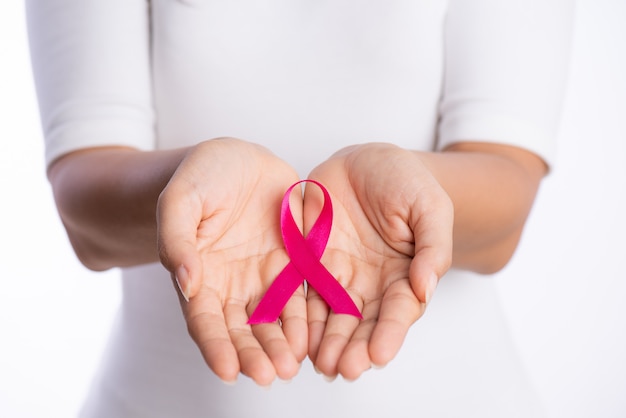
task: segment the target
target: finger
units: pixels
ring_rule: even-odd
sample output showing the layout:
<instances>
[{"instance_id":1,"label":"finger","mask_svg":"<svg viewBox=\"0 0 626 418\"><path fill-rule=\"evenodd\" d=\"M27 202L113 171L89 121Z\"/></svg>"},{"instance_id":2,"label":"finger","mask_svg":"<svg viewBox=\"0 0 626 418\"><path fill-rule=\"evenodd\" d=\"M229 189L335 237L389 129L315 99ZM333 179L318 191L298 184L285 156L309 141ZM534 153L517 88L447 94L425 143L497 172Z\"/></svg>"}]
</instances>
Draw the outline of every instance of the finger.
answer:
<instances>
[{"instance_id":1,"label":"finger","mask_svg":"<svg viewBox=\"0 0 626 418\"><path fill-rule=\"evenodd\" d=\"M280 320L272 323L260 323L251 326L252 333L272 363L279 378L283 380L291 380L297 373L304 356L297 357L287 336L293 340L296 346L300 345L299 351L306 353L306 335L307 331L306 320L306 305L301 284L294 293L283 309ZM248 308L251 315L256 306L250 304ZM286 260L280 260L279 265L284 264ZM245 324L250 324L248 318ZM283 321L287 322L286 327Z\"/></svg>"},{"instance_id":2,"label":"finger","mask_svg":"<svg viewBox=\"0 0 626 418\"><path fill-rule=\"evenodd\" d=\"M323 338L330 310L328 305L314 288L308 285L306 294L307 304L308 342L308 355L315 366L319 348ZM319 188L306 184L304 189L303 214L302 213L304 236L308 234L319 216L323 203L323 194Z\"/></svg>"},{"instance_id":3,"label":"finger","mask_svg":"<svg viewBox=\"0 0 626 418\"><path fill-rule=\"evenodd\" d=\"M244 304L239 301L231 300L226 303L224 307L224 315L230 338L238 356L241 372L252 379L261 386L268 386L272 383L276 376L276 370L271 360L253 333L251 326L247 323L248 315ZM267 345L270 341L265 341Z\"/></svg>"},{"instance_id":4,"label":"finger","mask_svg":"<svg viewBox=\"0 0 626 418\"><path fill-rule=\"evenodd\" d=\"M307 289L307 311L308 333L308 355L314 365L316 362L319 347L323 338L330 310L327 304L315 290L310 285Z\"/></svg>"},{"instance_id":5,"label":"finger","mask_svg":"<svg viewBox=\"0 0 626 418\"><path fill-rule=\"evenodd\" d=\"M183 310L186 318L189 334L198 346L205 361L210 368L219 378L228 383L235 382L240 371L240 366L237 352L231 340L223 313L221 301L217 294L210 290L202 289L196 297L184 306Z\"/></svg>"},{"instance_id":6,"label":"finger","mask_svg":"<svg viewBox=\"0 0 626 418\"><path fill-rule=\"evenodd\" d=\"M161 262L172 274L184 298L188 300L196 295L201 287L203 271L201 258L198 252L196 243L197 231L201 218L201 211L199 203L192 198L190 193L168 186L161 195L157 207L157 234L158 250Z\"/></svg>"},{"instance_id":7,"label":"finger","mask_svg":"<svg viewBox=\"0 0 626 418\"><path fill-rule=\"evenodd\" d=\"M424 303L430 302L436 288L438 281L449 268L452 261L453 233L452 229L454 220L453 207L448 198L442 197L427 203L428 209L422 211L412 228L414 232L415 246L415 254L411 263L409 277L412 288L419 300Z\"/></svg>"},{"instance_id":8,"label":"finger","mask_svg":"<svg viewBox=\"0 0 626 418\"><path fill-rule=\"evenodd\" d=\"M421 302L426 304L430 303L436 289L439 280L448 269L451 261L451 248L449 253L445 249L433 247L427 247L419 249L411 262L409 270L409 275L410 283L414 293Z\"/></svg>"},{"instance_id":9,"label":"finger","mask_svg":"<svg viewBox=\"0 0 626 418\"><path fill-rule=\"evenodd\" d=\"M302 362L306 356L308 345L307 304L304 285L300 285L288 301L282 311L280 317L284 334L287 339L298 362ZM289 196L289 204L291 213L295 222L301 231L303 230L302 222L303 214L303 200L302 185L297 185ZM290 262L286 259L285 263Z\"/></svg>"},{"instance_id":10,"label":"finger","mask_svg":"<svg viewBox=\"0 0 626 418\"><path fill-rule=\"evenodd\" d=\"M412 290L407 280L400 280L395 282L386 290L381 303L378 320L372 333L369 348L369 353L373 366L384 366L396 356L404 341L410 327L414 323L420 318L424 311L425 305L418 300Z\"/></svg>"},{"instance_id":11,"label":"finger","mask_svg":"<svg viewBox=\"0 0 626 418\"><path fill-rule=\"evenodd\" d=\"M304 290L304 285L301 285L292 296L281 313L280 319L282 323L282 330L293 353L300 364L307 355L308 343L307 303Z\"/></svg>"},{"instance_id":12,"label":"finger","mask_svg":"<svg viewBox=\"0 0 626 418\"><path fill-rule=\"evenodd\" d=\"M276 323L267 323L252 325L252 331L254 336L258 341L260 345L272 363L278 377L283 380L290 380L296 375L299 369L299 363L288 342L280 325L277 321Z\"/></svg>"},{"instance_id":13,"label":"finger","mask_svg":"<svg viewBox=\"0 0 626 418\"><path fill-rule=\"evenodd\" d=\"M335 377L338 373L338 363L345 349L352 337L361 320L351 315L337 314L331 312L328 317L323 336L316 356L315 365L320 372L328 377Z\"/></svg>"},{"instance_id":14,"label":"finger","mask_svg":"<svg viewBox=\"0 0 626 418\"><path fill-rule=\"evenodd\" d=\"M343 351L338 363L338 372L347 380L355 380L365 371L371 368L372 362L369 352L369 347L372 334L378 319L380 304L380 300L375 300L365 304L363 310L363 320L360 322L351 339Z\"/></svg>"}]
</instances>

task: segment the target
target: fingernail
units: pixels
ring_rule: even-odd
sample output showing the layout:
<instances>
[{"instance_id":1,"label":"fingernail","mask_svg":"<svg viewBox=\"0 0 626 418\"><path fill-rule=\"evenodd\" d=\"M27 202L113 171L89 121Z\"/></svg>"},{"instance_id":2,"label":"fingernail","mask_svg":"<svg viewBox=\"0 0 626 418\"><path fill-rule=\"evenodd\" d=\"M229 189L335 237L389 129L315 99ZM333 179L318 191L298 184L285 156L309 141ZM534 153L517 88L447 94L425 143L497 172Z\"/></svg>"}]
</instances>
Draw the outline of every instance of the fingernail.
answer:
<instances>
[{"instance_id":1,"label":"fingernail","mask_svg":"<svg viewBox=\"0 0 626 418\"><path fill-rule=\"evenodd\" d=\"M326 375L316 366L314 366L314 371L318 374L322 376L327 382L332 382L336 379L337 375L331 376Z\"/></svg>"},{"instance_id":2,"label":"fingernail","mask_svg":"<svg viewBox=\"0 0 626 418\"><path fill-rule=\"evenodd\" d=\"M186 302L189 302L189 298L188 294L189 290L189 275L187 269L182 265L177 268L175 275L175 279L178 287L182 295Z\"/></svg>"},{"instance_id":3,"label":"fingernail","mask_svg":"<svg viewBox=\"0 0 626 418\"><path fill-rule=\"evenodd\" d=\"M228 386L235 386L237 382L237 380L229 381L226 380L222 380L223 383Z\"/></svg>"},{"instance_id":4,"label":"fingernail","mask_svg":"<svg viewBox=\"0 0 626 418\"><path fill-rule=\"evenodd\" d=\"M377 365L373 363L371 363L371 368L377 370L383 369L386 365Z\"/></svg>"},{"instance_id":5,"label":"fingernail","mask_svg":"<svg viewBox=\"0 0 626 418\"><path fill-rule=\"evenodd\" d=\"M331 376L323 375L324 380L330 383L331 382L332 382L336 379L337 375Z\"/></svg>"},{"instance_id":6,"label":"fingernail","mask_svg":"<svg viewBox=\"0 0 626 418\"><path fill-rule=\"evenodd\" d=\"M431 300L437 286L438 282L438 278L436 274L432 272L428 279L428 282L426 287L425 296L425 302L426 304L430 303Z\"/></svg>"}]
</instances>

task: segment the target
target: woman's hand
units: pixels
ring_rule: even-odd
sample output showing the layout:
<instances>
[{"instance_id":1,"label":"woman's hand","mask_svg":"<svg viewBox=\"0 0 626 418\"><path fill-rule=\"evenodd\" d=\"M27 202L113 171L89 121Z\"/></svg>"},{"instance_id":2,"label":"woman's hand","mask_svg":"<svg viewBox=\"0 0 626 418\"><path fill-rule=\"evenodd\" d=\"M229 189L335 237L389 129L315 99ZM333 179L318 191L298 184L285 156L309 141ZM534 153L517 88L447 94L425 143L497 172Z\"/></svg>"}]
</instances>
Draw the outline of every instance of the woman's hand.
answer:
<instances>
[{"instance_id":1,"label":"woman's hand","mask_svg":"<svg viewBox=\"0 0 626 418\"><path fill-rule=\"evenodd\" d=\"M279 323L247 325L248 318L271 283L289 261L282 242L279 219L280 203L286 189L298 179L296 172L287 164L262 147L234 139L220 139L200 143L189 152L160 196L158 204L158 238L161 261L171 272L181 291L181 304L190 334L200 349L209 367L225 382L234 382L240 371L261 385L269 385L275 378L290 379L296 374L307 350L306 302L302 285L283 310ZM299 193L294 193L291 207L296 220L302 219L302 200Z\"/></svg>"},{"instance_id":2,"label":"woman's hand","mask_svg":"<svg viewBox=\"0 0 626 418\"><path fill-rule=\"evenodd\" d=\"M387 144L367 144L343 149L312 171L309 177L325 185L333 199L334 214L333 229L321 261L347 290L363 314L363 320L330 312L325 302L310 287L308 295L309 355L319 371L330 378L340 374L349 379L355 379L372 365L381 366L389 362L397 353L409 328L423 313L440 277L445 273L451 264L452 252L453 207L450 198L420 160L418 154ZM321 193L314 187L306 187L304 203L304 227L307 232L314 223L323 201Z\"/></svg>"}]
</instances>

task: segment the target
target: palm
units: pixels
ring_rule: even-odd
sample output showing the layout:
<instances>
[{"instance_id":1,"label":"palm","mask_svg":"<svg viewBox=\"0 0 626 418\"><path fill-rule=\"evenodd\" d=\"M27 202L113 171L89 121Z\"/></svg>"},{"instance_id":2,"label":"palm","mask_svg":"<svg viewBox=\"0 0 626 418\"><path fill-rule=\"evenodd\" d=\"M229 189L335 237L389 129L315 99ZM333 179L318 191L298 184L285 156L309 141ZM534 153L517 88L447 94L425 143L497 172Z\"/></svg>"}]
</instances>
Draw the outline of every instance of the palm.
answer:
<instances>
[{"instance_id":1,"label":"palm","mask_svg":"<svg viewBox=\"0 0 626 418\"><path fill-rule=\"evenodd\" d=\"M211 150L212 153L221 152L221 162L190 159L178 179L174 178L168 192L177 193L183 200L178 202L180 210L186 211L187 225L172 225L172 229L190 232L177 243L187 240L189 246L180 257L194 274L190 302L182 304L190 333L210 367L224 380L233 381L240 371L264 386L270 383L277 376L288 380L297 372L299 363L306 354L306 315L303 288L299 290L286 307L281 318L281 324L276 323L251 326L247 324L250 313L276 276L288 261L280 236L279 217L280 201L284 192L297 178L295 171L269 153L253 151L251 158L245 156L250 147L237 142L234 151ZM186 174L202 172L201 179ZM170 247L176 238L170 237Z\"/></svg>"},{"instance_id":2,"label":"palm","mask_svg":"<svg viewBox=\"0 0 626 418\"><path fill-rule=\"evenodd\" d=\"M412 205L405 201L407 183L401 180L406 173L380 169L381 158L375 157L373 161L361 158L355 160L353 152L339 154L316 168L310 177L323 183L332 194L335 213L332 232L322 261L348 291L357 305L362 308L363 320L359 322L356 318L333 314L314 291L309 294L308 316L310 332L309 353L317 368L328 376L340 374L349 379L356 378L373 364L384 365L393 358L399 349L410 325L422 315L426 305L419 300L411 276L415 276L416 265L413 261L421 243L415 239L414 229L422 228L412 220ZM312 224L321 196L308 188L305 197L305 228ZM373 171L371 167L377 167L380 171Z\"/></svg>"}]
</instances>

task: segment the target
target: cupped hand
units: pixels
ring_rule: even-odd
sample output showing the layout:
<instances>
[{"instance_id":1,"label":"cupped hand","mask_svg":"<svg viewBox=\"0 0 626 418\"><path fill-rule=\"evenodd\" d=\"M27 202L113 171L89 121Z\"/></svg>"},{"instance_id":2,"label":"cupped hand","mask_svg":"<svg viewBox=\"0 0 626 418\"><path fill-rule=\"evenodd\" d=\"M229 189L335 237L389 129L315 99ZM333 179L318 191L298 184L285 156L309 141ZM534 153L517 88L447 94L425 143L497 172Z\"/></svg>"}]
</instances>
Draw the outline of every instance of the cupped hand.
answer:
<instances>
[{"instance_id":1,"label":"cupped hand","mask_svg":"<svg viewBox=\"0 0 626 418\"><path fill-rule=\"evenodd\" d=\"M363 319L333 313L315 290L309 287L307 298L309 330L309 355L318 371L331 378L339 374L349 380L355 379L372 366L384 366L397 354L411 325L422 315L440 277L446 272L451 264L453 212L451 200L415 152L405 150L389 144L366 144L343 149L314 169L309 178L320 182L331 192L334 210L333 228L321 261L346 289L362 312ZM304 228L307 232L314 223L324 199L317 188L306 186L304 202Z\"/></svg>"},{"instance_id":2,"label":"cupped hand","mask_svg":"<svg viewBox=\"0 0 626 418\"><path fill-rule=\"evenodd\" d=\"M248 318L273 280L289 261L282 242L279 220L280 203L286 189L299 179L296 172L287 164L262 147L239 140L227 138L202 142L189 152L161 194L158 204L158 241L161 261L178 283L182 308L190 333L210 368L225 382L234 382L240 372L262 385L270 385L274 378L289 379L295 375L307 351L306 303L302 285L296 292L284 309L279 321L275 323L252 325L247 324ZM294 192L291 206L296 220L302 219L302 200L300 194Z\"/></svg>"}]
</instances>

